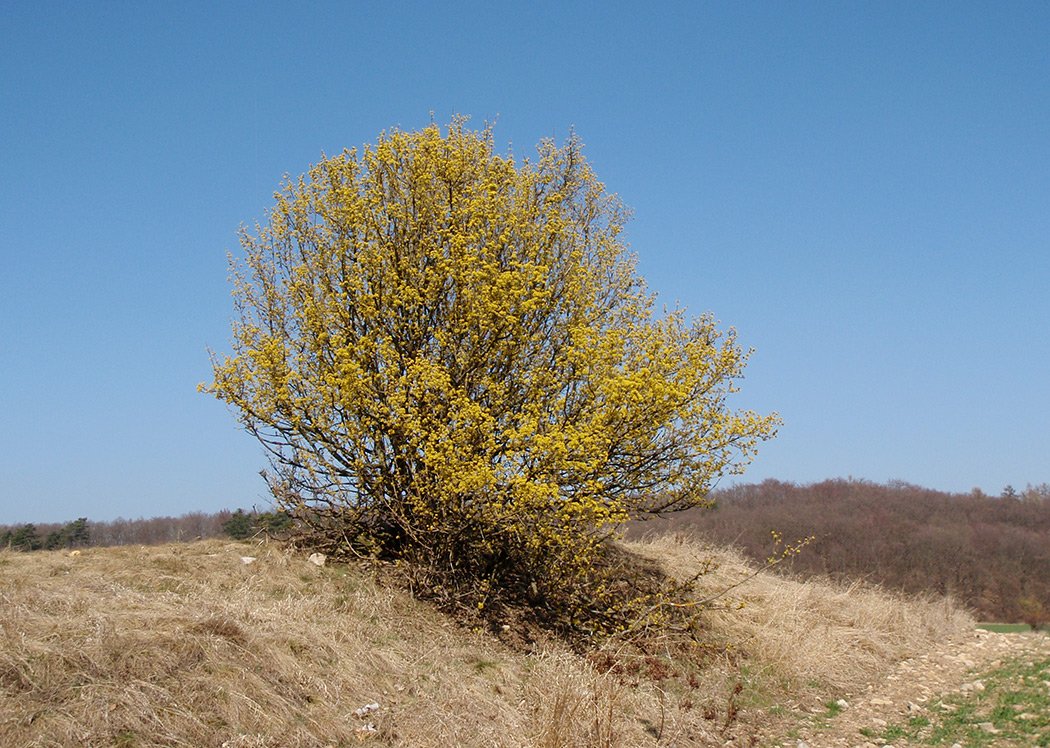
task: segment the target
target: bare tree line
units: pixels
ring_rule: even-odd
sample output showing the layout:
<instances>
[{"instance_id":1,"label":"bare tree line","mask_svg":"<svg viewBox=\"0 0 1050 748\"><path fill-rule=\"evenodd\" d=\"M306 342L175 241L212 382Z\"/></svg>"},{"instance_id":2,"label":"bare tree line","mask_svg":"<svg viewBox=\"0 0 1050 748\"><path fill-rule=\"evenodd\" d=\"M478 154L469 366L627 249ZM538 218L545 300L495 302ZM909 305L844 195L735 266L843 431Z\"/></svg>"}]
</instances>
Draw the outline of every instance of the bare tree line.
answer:
<instances>
[{"instance_id":1,"label":"bare tree line","mask_svg":"<svg viewBox=\"0 0 1050 748\"><path fill-rule=\"evenodd\" d=\"M941 492L901 482L884 484L838 478L806 486L773 480L717 490L715 510L692 510L674 518L643 525L635 530L688 530L716 543L736 545L751 557L763 561L771 552L771 531L777 531L788 541L813 535L814 541L785 567L799 574L859 578L912 593L950 594L988 620L1022 620L1026 604L1037 603L1050 610L1050 485L1044 483L1018 491L1008 485L996 498L976 490L965 494Z\"/></svg>"}]
</instances>

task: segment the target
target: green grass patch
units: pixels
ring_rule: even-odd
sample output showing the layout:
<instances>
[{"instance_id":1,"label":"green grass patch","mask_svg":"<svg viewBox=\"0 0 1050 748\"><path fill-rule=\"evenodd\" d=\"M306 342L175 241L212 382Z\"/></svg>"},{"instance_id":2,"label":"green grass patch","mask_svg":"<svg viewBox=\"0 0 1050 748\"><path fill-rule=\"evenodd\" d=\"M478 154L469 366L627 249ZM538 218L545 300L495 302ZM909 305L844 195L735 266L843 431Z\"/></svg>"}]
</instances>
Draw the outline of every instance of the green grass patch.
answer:
<instances>
[{"instance_id":1,"label":"green grass patch","mask_svg":"<svg viewBox=\"0 0 1050 748\"><path fill-rule=\"evenodd\" d=\"M1024 633L1031 630L1027 624L1019 623L989 623L978 623L976 628L998 633ZM1045 630L1045 626L1044 628L1040 630Z\"/></svg>"},{"instance_id":2,"label":"green grass patch","mask_svg":"<svg viewBox=\"0 0 1050 748\"><path fill-rule=\"evenodd\" d=\"M828 729L832 725L832 721L844 711L845 707L839 704L837 700L830 700L824 703L824 712L816 711L809 713L798 713L797 716L808 723L810 727L822 730ZM797 736L789 734L788 737L793 738Z\"/></svg>"},{"instance_id":3,"label":"green grass patch","mask_svg":"<svg viewBox=\"0 0 1050 748\"><path fill-rule=\"evenodd\" d=\"M1030 746L1034 748L1050 748L1050 658L1023 658L981 675L979 679L984 685L984 690L947 696L932 704L926 715L913 717L906 722L888 725L880 731L867 729L860 731L868 737L880 737L889 743L906 739L910 745L944 746L959 743L972 748L999 746Z\"/></svg>"},{"instance_id":4,"label":"green grass patch","mask_svg":"<svg viewBox=\"0 0 1050 748\"><path fill-rule=\"evenodd\" d=\"M825 715L828 718L833 718L842 712L844 708L835 700L826 702L825 707L827 711Z\"/></svg>"}]
</instances>

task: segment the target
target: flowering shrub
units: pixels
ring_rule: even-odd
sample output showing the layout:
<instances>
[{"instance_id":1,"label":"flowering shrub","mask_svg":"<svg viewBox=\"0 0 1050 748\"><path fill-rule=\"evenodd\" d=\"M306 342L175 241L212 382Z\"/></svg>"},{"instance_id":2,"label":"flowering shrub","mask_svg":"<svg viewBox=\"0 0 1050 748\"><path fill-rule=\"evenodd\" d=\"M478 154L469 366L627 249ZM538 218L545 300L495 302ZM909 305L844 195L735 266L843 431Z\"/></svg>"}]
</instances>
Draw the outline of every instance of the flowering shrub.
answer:
<instances>
[{"instance_id":1,"label":"flowering shrub","mask_svg":"<svg viewBox=\"0 0 1050 748\"><path fill-rule=\"evenodd\" d=\"M282 188L266 224L241 233L243 258L231 262L236 308L231 355L214 358L214 382L202 387L227 403L270 453L275 472L268 478L277 501L315 541L330 548L405 560L426 571L427 592L484 609L490 599L517 596L541 606L569 600L576 613L586 606L587 590L602 585L591 572L611 531L628 518L696 506L718 476L743 470L759 441L773 436L777 416L730 410L727 400L748 359L731 330L719 331L710 315L690 320L680 308L654 316L652 300L620 236L627 212L594 176L575 137L562 146L543 141L534 160L518 162L495 152L491 130L472 131L458 118L449 127L384 133L373 146L327 158Z\"/></svg>"}]
</instances>

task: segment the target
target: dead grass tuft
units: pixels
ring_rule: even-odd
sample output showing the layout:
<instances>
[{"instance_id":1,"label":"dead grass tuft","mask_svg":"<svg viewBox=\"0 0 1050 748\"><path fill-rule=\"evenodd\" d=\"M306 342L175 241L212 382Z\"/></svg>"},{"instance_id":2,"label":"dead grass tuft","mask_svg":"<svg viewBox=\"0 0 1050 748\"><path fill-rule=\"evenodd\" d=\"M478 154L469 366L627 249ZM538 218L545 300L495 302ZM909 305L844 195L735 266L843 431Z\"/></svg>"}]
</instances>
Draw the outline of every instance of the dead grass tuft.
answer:
<instances>
[{"instance_id":1,"label":"dead grass tuft","mask_svg":"<svg viewBox=\"0 0 1050 748\"><path fill-rule=\"evenodd\" d=\"M191 632L214 635L242 647L246 644L248 636L242 626L228 616L220 615L212 615L194 624L190 628Z\"/></svg>"}]
</instances>

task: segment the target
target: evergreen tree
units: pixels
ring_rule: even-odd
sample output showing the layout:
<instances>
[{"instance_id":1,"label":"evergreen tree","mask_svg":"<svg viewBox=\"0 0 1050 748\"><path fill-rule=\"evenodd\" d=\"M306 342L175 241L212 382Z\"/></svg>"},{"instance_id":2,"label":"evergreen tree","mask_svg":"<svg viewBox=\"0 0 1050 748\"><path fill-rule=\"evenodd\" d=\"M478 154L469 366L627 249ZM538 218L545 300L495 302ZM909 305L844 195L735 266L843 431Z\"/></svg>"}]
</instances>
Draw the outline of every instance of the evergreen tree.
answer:
<instances>
[{"instance_id":1,"label":"evergreen tree","mask_svg":"<svg viewBox=\"0 0 1050 748\"><path fill-rule=\"evenodd\" d=\"M45 539L43 548L46 550L55 550L67 547L68 543L68 538L64 528L50 532Z\"/></svg>"},{"instance_id":2,"label":"evergreen tree","mask_svg":"<svg viewBox=\"0 0 1050 748\"><path fill-rule=\"evenodd\" d=\"M87 519L83 517L67 524L62 531L65 535L68 546L73 547L89 545L90 539L90 533Z\"/></svg>"},{"instance_id":3,"label":"evergreen tree","mask_svg":"<svg viewBox=\"0 0 1050 748\"><path fill-rule=\"evenodd\" d=\"M246 513L241 509L237 509L222 526L224 532L231 537L238 540L243 540L252 536L255 531L255 525L252 516Z\"/></svg>"},{"instance_id":4,"label":"evergreen tree","mask_svg":"<svg viewBox=\"0 0 1050 748\"><path fill-rule=\"evenodd\" d=\"M26 524L17 529L13 534L10 541L11 547L17 550L26 551L39 550L43 544L37 533L37 529L34 524Z\"/></svg>"}]
</instances>

